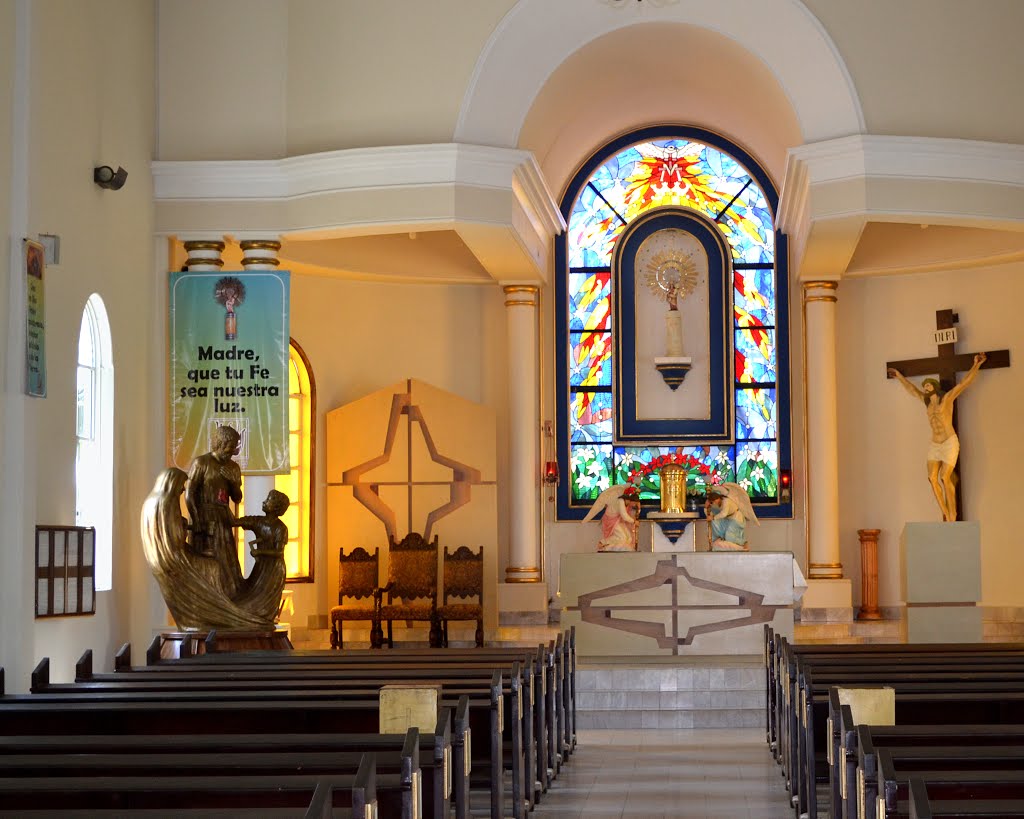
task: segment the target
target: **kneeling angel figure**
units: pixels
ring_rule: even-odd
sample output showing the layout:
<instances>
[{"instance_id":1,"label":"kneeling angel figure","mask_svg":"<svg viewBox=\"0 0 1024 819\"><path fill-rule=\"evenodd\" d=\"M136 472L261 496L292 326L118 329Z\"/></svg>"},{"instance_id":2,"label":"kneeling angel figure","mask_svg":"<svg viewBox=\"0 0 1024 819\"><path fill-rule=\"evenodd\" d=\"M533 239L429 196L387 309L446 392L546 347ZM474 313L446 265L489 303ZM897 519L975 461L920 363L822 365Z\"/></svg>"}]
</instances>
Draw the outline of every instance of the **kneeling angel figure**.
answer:
<instances>
[{"instance_id":1,"label":"kneeling angel figure","mask_svg":"<svg viewBox=\"0 0 1024 819\"><path fill-rule=\"evenodd\" d=\"M760 525L746 491L735 482L708 486L705 508L705 515L708 521L712 551L749 551L746 533L746 524L750 521Z\"/></svg>"},{"instance_id":2,"label":"kneeling angel figure","mask_svg":"<svg viewBox=\"0 0 1024 819\"><path fill-rule=\"evenodd\" d=\"M590 521L603 511L601 520L602 528L602 537L598 542L598 551L604 552L627 551L636 551L640 507L639 498L634 487L621 484L616 484L601 492L584 519L584 522Z\"/></svg>"}]
</instances>

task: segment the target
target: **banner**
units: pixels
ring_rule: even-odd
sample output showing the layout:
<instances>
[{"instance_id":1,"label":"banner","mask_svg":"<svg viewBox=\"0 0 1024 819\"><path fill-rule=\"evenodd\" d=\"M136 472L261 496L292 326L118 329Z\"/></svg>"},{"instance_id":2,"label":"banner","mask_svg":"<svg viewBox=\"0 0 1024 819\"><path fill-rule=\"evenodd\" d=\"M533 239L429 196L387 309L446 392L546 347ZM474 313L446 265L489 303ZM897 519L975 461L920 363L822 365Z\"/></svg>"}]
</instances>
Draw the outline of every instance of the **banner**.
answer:
<instances>
[{"instance_id":1,"label":"banner","mask_svg":"<svg viewBox=\"0 0 1024 819\"><path fill-rule=\"evenodd\" d=\"M44 290L45 255L43 246L30 240L24 240L24 249L26 285L26 392L28 396L46 397L45 330Z\"/></svg>"},{"instance_id":2,"label":"banner","mask_svg":"<svg viewBox=\"0 0 1024 819\"><path fill-rule=\"evenodd\" d=\"M169 284L170 337L170 404L169 437L172 464L186 470L197 456L210 451L211 435L218 425L233 426L241 435L240 451L236 458L244 473L257 475L286 474L289 470L288 380L289 345L289 272L277 270L236 272L171 272Z\"/></svg>"}]
</instances>

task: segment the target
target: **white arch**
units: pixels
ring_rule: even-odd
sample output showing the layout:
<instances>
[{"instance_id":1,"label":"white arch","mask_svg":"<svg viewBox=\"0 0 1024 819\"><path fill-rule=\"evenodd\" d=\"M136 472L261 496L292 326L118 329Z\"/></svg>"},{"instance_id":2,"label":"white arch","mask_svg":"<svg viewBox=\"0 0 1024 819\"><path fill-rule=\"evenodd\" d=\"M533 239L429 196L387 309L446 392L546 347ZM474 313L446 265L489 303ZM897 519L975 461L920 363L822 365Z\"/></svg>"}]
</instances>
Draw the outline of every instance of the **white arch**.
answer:
<instances>
[{"instance_id":1,"label":"white arch","mask_svg":"<svg viewBox=\"0 0 1024 819\"><path fill-rule=\"evenodd\" d=\"M455 142L507 147L516 147L521 127L534 100L547 78L568 56L598 37L641 22L685 23L711 29L739 43L768 66L791 101L806 143L864 132L864 117L854 85L840 54L818 19L798 0L708 0L662 5L629 3L614 7L596 0L519 0L495 29L479 57L465 94L455 131Z\"/></svg>"}]
</instances>

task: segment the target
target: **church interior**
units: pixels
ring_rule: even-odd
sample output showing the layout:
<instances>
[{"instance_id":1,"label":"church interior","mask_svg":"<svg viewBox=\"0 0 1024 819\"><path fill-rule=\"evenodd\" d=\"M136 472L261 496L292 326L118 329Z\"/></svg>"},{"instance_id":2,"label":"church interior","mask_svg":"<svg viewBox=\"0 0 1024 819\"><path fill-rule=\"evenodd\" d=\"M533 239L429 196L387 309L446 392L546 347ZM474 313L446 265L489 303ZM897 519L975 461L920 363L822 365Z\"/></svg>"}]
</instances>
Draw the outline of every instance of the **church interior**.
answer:
<instances>
[{"instance_id":1,"label":"church interior","mask_svg":"<svg viewBox=\"0 0 1024 819\"><path fill-rule=\"evenodd\" d=\"M396 543L417 532L441 554L465 546L481 559L480 623L452 620L451 646L531 646L575 628L582 729L764 729L764 626L798 644L1011 643L1024 638L1024 554L1017 542L1009 471L1024 445L1015 438L1016 296L1024 297L1024 107L1020 103L1022 4L1009 0L967 5L950 0L726 0L88 0L0 0L0 222L6 225L0 456L6 488L0 496L0 658L6 695L28 692L32 669L47 656L53 682L70 682L83 649L107 672L124 642L139 652L175 625L143 549L139 516L159 474L210 449L206 438L188 448L186 395L204 376L179 372L174 276L281 274L285 287L283 468L242 470L242 515L257 515L270 488L288 494L285 601L280 617L295 648L369 647L370 624L337 619L341 556L379 550L381 583ZM42 541L67 527L95 527L87 591L69 575L56 580ZM740 487L738 551L711 549L735 536L707 521L708 486ZM703 714L662 696L683 680L735 696ZM685 632L679 612L720 603L724 594L746 621L705 613ZM685 508L666 509L666 464L683 464ZM427 624L396 619L394 644L427 646ZM259 321L253 291L237 309L239 339ZM262 421L249 415L244 454L259 447ZM948 402L930 405L921 378L932 375ZM641 516L614 517L620 499L636 497ZM219 420L242 423L239 404L218 403ZM749 796L745 816L789 815L788 803L759 812ZM611 536L626 538L625 554L598 551ZM683 815L648 804L644 815Z\"/></svg>"}]
</instances>

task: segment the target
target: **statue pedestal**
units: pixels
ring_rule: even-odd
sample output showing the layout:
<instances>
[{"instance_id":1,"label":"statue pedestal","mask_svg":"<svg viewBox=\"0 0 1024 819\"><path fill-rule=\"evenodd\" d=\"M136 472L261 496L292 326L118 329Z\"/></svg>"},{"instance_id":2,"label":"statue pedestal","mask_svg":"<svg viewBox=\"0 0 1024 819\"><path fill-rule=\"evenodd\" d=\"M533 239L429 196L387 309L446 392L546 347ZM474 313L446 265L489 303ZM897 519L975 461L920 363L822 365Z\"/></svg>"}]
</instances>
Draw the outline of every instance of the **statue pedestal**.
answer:
<instances>
[{"instance_id":1,"label":"statue pedestal","mask_svg":"<svg viewBox=\"0 0 1024 819\"><path fill-rule=\"evenodd\" d=\"M208 653L238 651L271 650L292 650L293 646L289 639L287 627L280 627L270 631L166 631L159 634L158 656L153 658L147 652L147 664L151 664L156 659L174 659Z\"/></svg>"},{"instance_id":2,"label":"statue pedestal","mask_svg":"<svg viewBox=\"0 0 1024 819\"><path fill-rule=\"evenodd\" d=\"M701 517L699 512L684 512L680 513L660 512L648 512L646 519L659 527L661 531L671 543L671 549L658 549L658 539L652 536L651 541L653 551L692 552L696 550L695 545L694 527L689 525Z\"/></svg>"},{"instance_id":3,"label":"statue pedestal","mask_svg":"<svg viewBox=\"0 0 1024 819\"><path fill-rule=\"evenodd\" d=\"M981 598L980 545L980 524L976 522L914 522L905 524L900 543L900 551L902 595L907 607L907 640L911 643L927 643L982 642L982 611L978 604Z\"/></svg>"}]
</instances>

